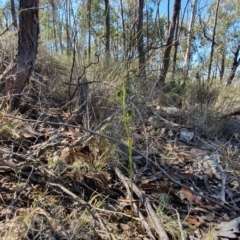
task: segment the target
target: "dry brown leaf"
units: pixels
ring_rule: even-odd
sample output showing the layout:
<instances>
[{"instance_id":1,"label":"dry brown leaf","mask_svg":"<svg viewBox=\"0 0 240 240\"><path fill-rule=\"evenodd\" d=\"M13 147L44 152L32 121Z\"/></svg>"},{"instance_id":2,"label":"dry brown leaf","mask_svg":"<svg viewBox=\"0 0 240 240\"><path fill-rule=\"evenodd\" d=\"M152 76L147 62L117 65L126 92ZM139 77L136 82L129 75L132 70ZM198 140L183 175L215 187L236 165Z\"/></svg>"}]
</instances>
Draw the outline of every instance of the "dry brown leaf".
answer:
<instances>
[{"instance_id":1,"label":"dry brown leaf","mask_svg":"<svg viewBox=\"0 0 240 240\"><path fill-rule=\"evenodd\" d=\"M186 154L180 153L178 155L182 161L184 161L186 163L192 163L194 161L192 157Z\"/></svg>"},{"instance_id":2,"label":"dry brown leaf","mask_svg":"<svg viewBox=\"0 0 240 240\"><path fill-rule=\"evenodd\" d=\"M194 217L189 215L190 216L187 216L186 220L191 224L197 227L198 227L202 224L198 221L198 219Z\"/></svg>"},{"instance_id":3,"label":"dry brown leaf","mask_svg":"<svg viewBox=\"0 0 240 240\"><path fill-rule=\"evenodd\" d=\"M66 147L61 150L61 158L64 162L68 164L72 164L77 161L81 161L81 162L83 161L84 163L84 160L91 161L91 157L87 155L82 153L80 151L76 152L78 151L75 151L80 149L75 149L74 147L74 149L67 147Z\"/></svg>"},{"instance_id":4,"label":"dry brown leaf","mask_svg":"<svg viewBox=\"0 0 240 240\"><path fill-rule=\"evenodd\" d=\"M183 189L182 187L181 192L192 205L193 201L194 203L198 204L198 205L203 207L204 206L202 202L194 195L193 194L192 192L184 188Z\"/></svg>"},{"instance_id":5,"label":"dry brown leaf","mask_svg":"<svg viewBox=\"0 0 240 240\"><path fill-rule=\"evenodd\" d=\"M183 195L185 196L188 201L188 202L192 203L194 201L195 197L192 193L192 192L184 188L183 188L180 190Z\"/></svg>"}]
</instances>

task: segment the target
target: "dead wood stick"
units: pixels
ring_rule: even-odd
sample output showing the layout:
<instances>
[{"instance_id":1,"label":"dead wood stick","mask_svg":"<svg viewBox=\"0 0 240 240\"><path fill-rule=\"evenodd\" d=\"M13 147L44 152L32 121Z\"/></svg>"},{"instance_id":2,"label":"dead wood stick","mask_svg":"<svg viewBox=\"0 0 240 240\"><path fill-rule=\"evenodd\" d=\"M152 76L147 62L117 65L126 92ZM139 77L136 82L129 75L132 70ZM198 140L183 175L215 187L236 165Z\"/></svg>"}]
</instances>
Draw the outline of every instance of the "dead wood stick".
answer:
<instances>
[{"instance_id":1,"label":"dead wood stick","mask_svg":"<svg viewBox=\"0 0 240 240\"><path fill-rule=\"evenodd\" d=\"M141 222L151 240L155 240L155 238L151 231L151 230L147 222L144 218L144 217L140 211L136 203L134 202L132 202L132 205L135 211L139 216ZM126 178L120 178L125 187L127 191L129 196L131 197L131 191L128 184L125 179ZM132 216L131 218L133 218Z\"/></svg>"},{"instance_id":2,"label":"dead wood stick","mask_svg":"<svg viewBox=\"0 0 240 240\"><path fill-rule=\"evenodd\" d=\"M169 240L169 239L165 230L162 224L159 219L156 215L151 205L149 198L133 183L132 186L133 189L132 189L138 196L144 205L147 212L154 226L156 231L162 240ZM129 188L130 182L130 180L124 176L118 168L115 168L115 171L117 175L124 185L130 195L131 195L131 192ZM142 221L142 222L148 234L151 238L151 239L155 239L155 238L152 234L150 229L147 223L143 218ZM140 213L140 212L137 207L136 211Z\"/></svg>"}]
</instances>

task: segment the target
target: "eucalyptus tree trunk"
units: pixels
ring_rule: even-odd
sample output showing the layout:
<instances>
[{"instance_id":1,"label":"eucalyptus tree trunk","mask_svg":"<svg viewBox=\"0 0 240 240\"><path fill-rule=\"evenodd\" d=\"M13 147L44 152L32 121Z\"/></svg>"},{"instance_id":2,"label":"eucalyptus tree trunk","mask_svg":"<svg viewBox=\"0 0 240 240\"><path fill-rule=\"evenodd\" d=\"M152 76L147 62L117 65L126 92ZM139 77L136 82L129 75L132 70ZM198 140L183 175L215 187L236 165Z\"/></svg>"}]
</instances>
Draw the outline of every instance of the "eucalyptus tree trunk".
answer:
<instances>
[{"instance_id":1,"label":"eucalyptus tree trunk","mask_svg":"<svg viewBox=\"0 0 240 240\"><path fill-rule=\"evenodd\" d=\"M225 69L225 65L226 51L225 43L224 42L224 46L222 50L221 59L221 63L220 67L219 74L220 81L224 80L223 79Z\"/></svg>"},{"instance_id":2,"label":"eucalyptus tree trunk","mask_svg":"<svg viewBox=\"0 0 240 240\"><path fill-rule=\"evenodd\" d=\"M55 51L58 52L58 45L57 41L58 42L56 30L57 26L56 15L56 6L54 0L51 0L51 4L50 2L52 9L52 13L53 29L53 33L54 43Z\"/></svg>"},{"instance_id":3,"label":"eucalyptus tree trunk","mask_svg":"<svg viewBox=\"0 0 240 240\"><path fill-rule=\"evenodd\" d=\"M128 54L126 40L126 32L124 19L123 4L122 0L120 0L121 13L122 29L123 46L124 50L123 48L124 53L123 57L123 61L127 59Z\"/></svg>"},{"instance_id":4,"label":"eucalyptus tree trunk","mask_svg":"<svg viewBox=\"0 0 240 240\"><path fill-rule=\"evenodd\" d=\"M152 21L152 17L151 18L151 20L150 20L149 19L149 15L151 16L153 16L151 15L153 14L150 15L149 11L150 10L147 10L146 21L146 48L145 57L145 61L146 63L146 59L148 60L150 57L149 49L151 44L150 42L153 37L154 36L150 36L150 30L149 32L150 28L149 30L150 21L151 21ZM148 70L149 66L149 62L148 64L145 63L146 67L145 66L145 70Z\"/></svg>"},{"instance_id":5,"label":"eucalyptus tree trunk","mask_svg":"<svg viewBox=\"0 0 240 240\"><path fill-rule=\"evenodd\" d=\"M110 11L109 0L105 0L105 25L106 29L105 36L106 40L105 45L105 53L108 55L110 55L110 28Z\"/></svg>"},{"instance_id":6,"label":"eucalyptus tree trunk","mask_svg":"<svg viewBox=\"0 0 240 240\"><path fill-rule=\"evenodd\" d=\"M199 0L194 0L193 5L192 3L192 8L191 17L188 29L187 40L187 47L184 59L185 62L184 77L187 78L190 66L191 47L192 40L192 36L194 24L196 13L196 8L198 1Z\"/></svg>"},{"instance_id":7,"label":"eucalyptus tree trunk","mask_svg":"<svg viewBox=\"0 0 240 240\"><path fill-rule=\"evenodd\" d=\"M179 25L180 15L178 15L177 21L177 25L175 33L174 46L173 62L172 67L172 77L174 81L176 71L177 61L177 54L179 43Z\"/></svg>"},{"instance_id":8,"label":"eucalyptus tree trunk","mask_svg":"<svg viewBox=\"0 0 240 240\"><path fill-rule=\"evenodd\" d=\"M234 53L233 63L232 66L230 74L227 81L227 85L231 85L237 69L240 64L240 57L238 57L240 50L240 44L239 44L235 52Z\"/></svg>"},{"instance_id":9,"label":"eucalyptus tree trunk","mask_svg":"<svg viewBox=\"0 0 240 240\"><path fill-rule=\"evenodd\" d=\"M11 5L11 12L13 23L14 28L15 28L19 27L17 25L17 21L15 8L15 4L14 0L12 0L10 1Z\"/></svg>"},{"instance_id":10,"label":"eucalyptus tree trunk","mask_svg":"<svg viewBox=\"0 0 240 240\"><path fill-rule=\"evenodd\" d=\"M63 36L63 13L61 13L61 20L60 18L60 14L59 16L59 20L60 20L58 24L58 31L59 41L60 51L62 55L64 52L64 48L63 39L62 34Z\"/></svg>"},{"instance_id":11,"label":"eucalyptus tree trunk","mask_svg":"<svg viewBox=\"0 0 240 240\"><path fill-rule=\"evenodd\" d=\"M71 1L66 1L65 6L65 13L66 29L67 46L67 52L66 50L67 55L71 55L72 51L72 46L71 29Z\"/></svg>"},{"instance_id":12,"label":"eucalyptus tree trunk","mask_svg":"<svg viewBox=\"0 0 240 240\"><path fill-rule=\"evenodd\" d=\"M146 70L145 63L145 53L144 49L143 32L143 16L144 0L139 0L138 12L138 16L137 33L137 44L139 65L139 70L141 74L141 76L145 76L146 75L145 68Z\"/></svg>"},{"instance_id":13,"label":"eucalyptus tree trunk","mask_svg":"<svg viewBox=\"0 0 240 240\"><path fill-rule=\"evenodd\" d=\"M87 3L88 19L88 58L90 61L91 55L91 11L92 5L91 0L88 0Z\"/></svg>"},{"instance_id":14,"label":"eucalyptus tree trunk","mask_svg":"<svg viewBox=\"0 0 240 240\"><path fill-rule=\"evenodd\" d=\"M170 26L168 35L166 45L163 56L163 60L162 67L160 71L160 75L158 83L161 85L164 85L166 77L170 63L170 56L172 45L174 44L173 39L174 41L174 34L176 27L177 19L180 12L181 6L181 0L175 0L173 9L173 13L172 20Z\"/></svg>"},{"instance_id":15,"label":"eucalyptus tree trunk","mask_svg":"<svg viewBox=\"0 0 240 240\"><path fill-rule=\"evenodd\" d=\"M1 82L2 80L1 89L3 94L12 96L11 109L15 109L19 107L20 104L21 94L24 88L28 82L36 59L38 45L39 23L39 0L20 0L19 7L20 11L19 18L18 45L17 54L13 61L9 65L6 69L1 76Z\"/></svg>"},{"instance_id":16,"label":"eucalyptus tree trunk","mask_svg":"<svg viewBox=\"0 0 240 240\"><path fill-rule=\"evenodd\" d=\"M168 0L167 5L167 21L168 19L167 26L168 31L170 28L170 0Z\"/></svg>"},{"instance_id":17,"label":"eucalyptus tree trunk","mask_svg":"<svg viewBox=\"0 0 240 240\"><path fill-rule=\"evenodd\" d=\"M210 56L209 63L208 72L208 76L207 78L209 82L211 76L211 72L212 66L213 56L215 45L216 28L217 24L218 16L218 12L219 8L220 0L218 0L217 3L215 15L214 25L212 37L211 51Z\"/></svg>"}]
</instances>

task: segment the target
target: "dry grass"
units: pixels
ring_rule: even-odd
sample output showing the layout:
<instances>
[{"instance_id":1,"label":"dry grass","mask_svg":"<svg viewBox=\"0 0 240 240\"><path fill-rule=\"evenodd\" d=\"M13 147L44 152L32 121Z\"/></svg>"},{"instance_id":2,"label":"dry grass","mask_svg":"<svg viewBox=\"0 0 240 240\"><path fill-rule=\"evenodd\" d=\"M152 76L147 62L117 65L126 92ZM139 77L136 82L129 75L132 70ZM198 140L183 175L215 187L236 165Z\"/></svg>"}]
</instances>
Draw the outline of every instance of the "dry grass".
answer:
<instances>
[{"instance_id":1,"label":"dry grass","mask_svg":"<svg viewBox=\"0 0 240 240\"><path fill-rule=\"evenodd\" d=\"M1 239L8 240L17 240L21 239L25 240L36 239L89 239L94 235L94 227L96 231L98 226L94 225L94 221L89 213L85 210L80 210L82 209L72 211L71 214L67 214L65 209L61 206L58 206L57 203L49 202L49 206L51 209L51 214L47 211L40 207L34 207L19 209L15 212L15 215L8 220L0 223L0 233ZM32 204L40 205L40 199L35 203ZM50 201L47 197L46 201ZM41 201L45 200L43 197Z\"/></svg>"},{"instance_id":2,"label":"dry grass","mask_svg":"<svg viewBox=\"0 0 240 240\"><path fill-rule=\"evenodd\" d=\"M17 37L17 32L13 31L14 32L8 32L0 37L0 72L2 73L6 68L10 62L14 57L16 53Z\"/></svg>"}]
</instances>

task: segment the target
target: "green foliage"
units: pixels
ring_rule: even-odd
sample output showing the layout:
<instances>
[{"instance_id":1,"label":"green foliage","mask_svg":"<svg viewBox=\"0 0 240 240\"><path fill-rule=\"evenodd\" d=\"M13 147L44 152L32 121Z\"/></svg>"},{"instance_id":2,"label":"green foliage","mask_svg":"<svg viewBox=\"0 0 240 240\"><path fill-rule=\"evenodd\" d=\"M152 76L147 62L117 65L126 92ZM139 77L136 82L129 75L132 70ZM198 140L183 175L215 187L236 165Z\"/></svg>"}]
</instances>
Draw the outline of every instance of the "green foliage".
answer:
<instances>
[{"instance_id":1,"label":"green foliage","mask_svg":"<svg viewBox=\"0 0 240 240\"><path fill-rule=\"evenodd\" d=\"M5 124L1 126L0 129L0 133L1 137L0 139L3 140L7 140L13 136L13 130L6 124Z\"/></svg>"},{"instance_id":2,"label":"green foliage","mask_svg":"<svg viewBox=\"0 0 240 240\"><path fill-rule=\"evenodd\" d=\"M183 81L179 79L178 80L174 80L170 81L170 84L169 82L172 91L174 91L174 92L179 94L184 93L187 89L187 85L186 81Z\"/></svg>"}]
</instances>

